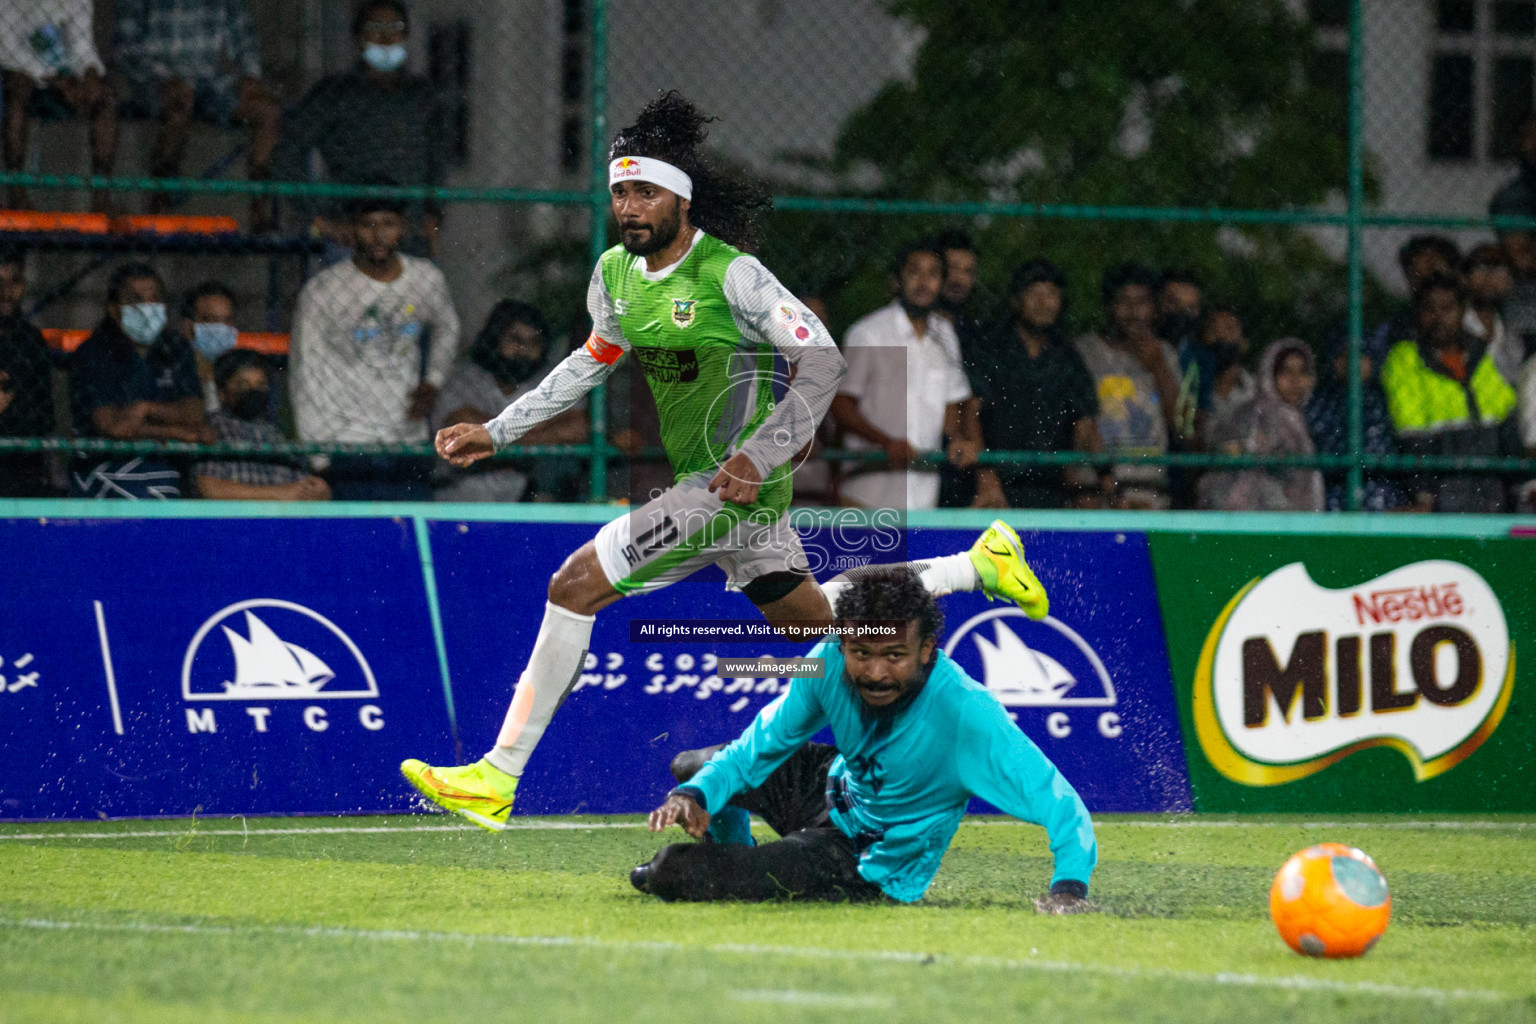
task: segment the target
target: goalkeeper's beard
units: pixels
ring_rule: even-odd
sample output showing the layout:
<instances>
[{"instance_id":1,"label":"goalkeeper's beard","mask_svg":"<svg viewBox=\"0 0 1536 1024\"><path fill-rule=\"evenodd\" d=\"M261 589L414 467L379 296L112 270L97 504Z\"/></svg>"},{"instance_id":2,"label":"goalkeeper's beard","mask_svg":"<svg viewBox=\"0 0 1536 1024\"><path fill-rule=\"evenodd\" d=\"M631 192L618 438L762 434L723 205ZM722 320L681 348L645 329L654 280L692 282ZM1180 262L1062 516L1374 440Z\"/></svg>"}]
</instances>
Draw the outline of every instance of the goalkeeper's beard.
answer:
<instances>
[{"instance_id":1,"label":"goalkeeper's beard","mask_svg":"<svg viewBox=\"0 0 1536 1024\"><path fill-rule=\"evenodd\" d=\"M681 228L680 204L675 204L670 215L653 227L649 225L639 225L633 228L621 226L621 237L624 248L633 255L645 257L665 249L675 241Z\"/></svg>"}]
</instances>

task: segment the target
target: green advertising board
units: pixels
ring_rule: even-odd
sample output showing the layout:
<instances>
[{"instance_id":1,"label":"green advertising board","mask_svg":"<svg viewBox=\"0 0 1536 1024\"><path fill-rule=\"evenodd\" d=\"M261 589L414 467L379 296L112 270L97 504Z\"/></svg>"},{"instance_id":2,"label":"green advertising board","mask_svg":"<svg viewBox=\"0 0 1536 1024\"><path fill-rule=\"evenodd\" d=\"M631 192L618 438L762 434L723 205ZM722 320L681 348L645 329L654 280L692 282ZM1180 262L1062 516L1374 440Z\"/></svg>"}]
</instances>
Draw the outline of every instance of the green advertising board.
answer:
<instances>
[{"instance_id":1,"label":"green advertising board","mask_svg":"<svg viewBox=\"0 0 1536 1024\"><path fill-rule=\"evenodd\" d=\"M1235 812L1536 811L1536 724L1532 720L1532 640L1536 638L1536 543L1532 540L1153 532L1149 537L1195 804L1200 811Z\"/></svg>"}]
</instances>

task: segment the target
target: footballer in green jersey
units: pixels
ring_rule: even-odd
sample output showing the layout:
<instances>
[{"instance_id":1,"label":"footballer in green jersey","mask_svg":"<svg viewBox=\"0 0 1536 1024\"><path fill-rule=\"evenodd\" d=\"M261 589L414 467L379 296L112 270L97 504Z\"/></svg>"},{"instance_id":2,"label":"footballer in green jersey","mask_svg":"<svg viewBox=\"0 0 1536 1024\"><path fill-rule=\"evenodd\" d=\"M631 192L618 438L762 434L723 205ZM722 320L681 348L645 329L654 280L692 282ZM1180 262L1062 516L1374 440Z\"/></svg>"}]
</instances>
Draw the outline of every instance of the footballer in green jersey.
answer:
<instances>
[{"instance_id":1,"label":"footballer in green jersey","mask_svg":"<svg viewBox=\"0 0 1536 1024\"><path fill-rule=\"evenodd\" d=\"M575 404L629 354L655 398L674 485L606 526L566 560L550 581L544 619L494 748L475 764L443 769L408 759L401 771L431 801L490 829L504 828L526 761L582 669L596 613L626 595L654 591L715 563L775 627L831 625L829 598L846 580L819 585L809 571L799 537L784 515L791 497L791 458L811 441L847 367L821 321L750 254L758 215L772 204L761 188L714 169L698 154L708 119L674 91L651 103L615 140L610 153L610 190L622 244L602 255L587 294L593 334L538 385L485 425L458 424L437 433L437 452L456 466L469 466ZM968 551L923 563L920 568L935 593L980 588L1015 601L1036 617L1045 615L1045 592L1025 563L1017 534L999 521ZM796 368L791 381L774 375L775 356Z\"/></svg>"}]
</instances>

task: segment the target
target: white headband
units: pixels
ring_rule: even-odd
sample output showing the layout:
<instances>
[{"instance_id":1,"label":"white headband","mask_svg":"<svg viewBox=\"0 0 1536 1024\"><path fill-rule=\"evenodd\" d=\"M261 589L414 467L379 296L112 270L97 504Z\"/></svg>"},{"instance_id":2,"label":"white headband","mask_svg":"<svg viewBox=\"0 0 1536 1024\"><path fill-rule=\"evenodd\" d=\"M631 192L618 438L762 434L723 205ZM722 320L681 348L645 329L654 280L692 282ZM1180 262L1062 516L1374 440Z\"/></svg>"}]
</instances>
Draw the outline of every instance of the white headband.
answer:
<instances>
[{"instance_id":1,"label":"white headband","mask_svg":"<svg viewBox=\"0 0 1536 1024\"><path fill-rule=\"evenodd\" d=\"M684 199L692 199L692 182L690 177L676 166L658 159L647 157L621 157L611 161L609 169L609 182L610 188L616 183L626 180L635 180L653 183L668 189Z\"/></svg>"}]
</instances>

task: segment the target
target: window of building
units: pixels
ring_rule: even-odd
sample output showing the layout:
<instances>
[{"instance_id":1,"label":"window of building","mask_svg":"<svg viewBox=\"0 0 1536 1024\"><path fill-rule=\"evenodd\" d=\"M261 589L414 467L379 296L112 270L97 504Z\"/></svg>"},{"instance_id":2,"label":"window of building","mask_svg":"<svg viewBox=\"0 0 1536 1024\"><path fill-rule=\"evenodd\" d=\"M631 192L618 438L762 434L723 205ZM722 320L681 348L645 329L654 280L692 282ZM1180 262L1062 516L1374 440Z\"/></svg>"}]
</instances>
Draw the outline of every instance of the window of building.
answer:
<instances>
[{"instance_id":1,"label":"window of building","mask_svg":"<svg viewBox=\"0 0 1536 1024\"><path fill-rule=\"evenodd\" d=\"M562 9L561 96L562 113L561 118L560 158L562 172L567 175L578 175L585 165L587 154L585 125L587 117L586 107L589 39L586 0L564 0Z\"/></svg>"},{"instance_id":2,"label":"window of building","mask_svg":"<svg viewBox=\"0 0 1536 1024\"><path fill-rule=\"evenodd\" d=\"M1430 159L1448 161L1513 159L1519 123L1532 112L1536 86L1536 0L1434 0L1436 17L1427 108L1427 148Z\"/></svg>"},{"instance_id":3,"label":"window of building","mask_svg":"<svg viewBox=\"0 0 1536 1024\"><path fill-rule=\"evenodd\" d=\"M458 165L466 162L470 154L470 107L472 30L467 20L432 23L428 29L428 77L437 91L445 128L445 140L451 160Z\"/></svg>"}]
</instances>

